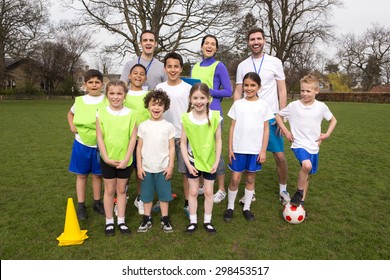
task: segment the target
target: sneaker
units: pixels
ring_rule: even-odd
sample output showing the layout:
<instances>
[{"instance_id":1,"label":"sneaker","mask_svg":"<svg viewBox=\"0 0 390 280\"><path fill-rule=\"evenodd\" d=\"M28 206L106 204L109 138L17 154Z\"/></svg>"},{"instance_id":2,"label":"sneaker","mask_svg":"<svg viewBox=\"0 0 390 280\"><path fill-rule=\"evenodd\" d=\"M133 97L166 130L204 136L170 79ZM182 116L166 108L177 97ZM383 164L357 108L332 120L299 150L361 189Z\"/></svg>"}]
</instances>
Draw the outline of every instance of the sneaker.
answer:
<instances>
[{"instance_id":1,"label":"sneaker","mask_svg":"<svg viewBox=\"0 0 390 280\"><path fill-rule=\"evenodd\" d=\"M210 234L214 234L216 233L216 229L214 227L211 223L205 223L203 226L207 233L208 232Z\"/></svg>"},{"instance_id":2,"label":"sneaker","mask_svg":"<svg viewBox=\"0 0 390 280\"><path fill-rule=\"evenodd\" d=\"M94 203L93 207L93 211L94 211L102 215L105 215L104 206L102 202L100 201L95 203Z\"/></svg>"},{"instance_id":3,"label":"sneaker","mask_svg":"<svg viewBox=\"0 0 390 280\"><path fill-rule=\"evenodd\" d=\"M113 236L115 233L115 228L114 224L110 223L111 224L106 224L105 229L105 235L108 236Z\"/></svg>"},{"instance_id":4,"label":"sneaker","mask_svg":"<svg viewBox=\"0 0 390 280\"><path fill-rule=\"evenodd\" d=\"M165 233L169 233L173 232L173 228L170 222L171 221L167 221L165 224L162 220L161 223L161 228Z\"/></svg>"},{"instance_id":5,"label":"sneaker","mask_svg":"<svg viewBox=\"0 0 390 280\"><path fill-rule=\"evenodd\" d=\"M139 210L138 211L139 215L144 215L144 207L143 202L138 198L140 197L137 197L134 202L135 207Z\"/></svg>"},{"instance_id":6,"label":"sneaker","mask_svg":"<svg viewBox=\"0 0 390 280\"><path fill-rule=\"evenodd\" d=\"M243 213L244 216L247 221L254 221L255 219L254 215L253 214L250 210L244 210Z\"/></svg>"},{"instance_id":7,"label":"sneaker","mask_svg":"<svg viewBox=\"0 0 390 280\"><path fill-rule=\"evenodd\" d=\"M188 219L189 219L190 215L189 206L187 205L188 206L184 206L183 210L184 208L184 213L185 213Z\"/></svg>"},{"instance_id":8,"label":"sneaker","mask_svg":"<svg viewBox=\"0 0 390 280\"><path fill-rule=\"evenodd\" d=\"M233 216L234 210L230 209L228 209L224 212L223 217L224 221L227 222L231 222L233 218Z\"/></svg>"},{"instance_id":9,"label":"sneaker","mask_svg":"<svg viewBox=\"0 0 390 280\"><path fill-rule=\"evenodd\" d=\"M283 191L279 193L279 196L280 194L279 199L283 206L284 205L285 205L290 202L291 198L290 200L290 196L288 192L287 191Z\"/></svg>"},{"instance_id":10,"label":"sneaker","mask_svg":"<svg viewBox=\"0 0 390 280\"><path fill-rule=\"evenodd\" d=\"M157 201L155 205L152 206L152 211L155 212L160 212L161 210L160 205L160 201Z\"/></svg>"},{"instance_id":11,"label":"sneaker","mask_svg":"<svg viewBox=\"0 0 390 280\"><path fill-rule=\"evenodd\" d=\"M187 226L186 233L191 234L195 232L198 226L196 223L191 223L191 224Z\"/></svg>"},{"instance_id":12,"label":"sneaker","mask_svg":"<svg viewBox=\"0 0 390 280\"><path fill-rule=\"evenodd\" d=\"M130 229L128 227L125 223L120 223L122 224L118 224L119 229L122 234L125 234L130 235L131 233Z\"/></svg>"},{"instance_id":13,"label":"sneaker","mask_svg":"<svg viewBox=\"0 0 390 280\"><path fill-rule=\"evenodd\" d=\"M204 186L200 186L198 191L198 195L204 195Z\"/></svg>"},{"instance_id":14,"label":"sneaker","mask_svg":"<svg viewBox=\"0 0 390 280\"><path fill-rule=\"evenodd\" d=\"M245 195L239 200L239 204L244 205L245 203ZM251 202L252 200L252 202L256 201L256 197L254 192Z\"/></svg>"},{"instance_id":15,"label":"sneaker","mask_svg":"<svg viewBox=\"0 0 390 280\"><path fill-rule=\"evenodd\" d=\"M144 216L144 218L137 230L137 232L143 233L148 231L152 226L152 224L151 219L145 218Z\"/></svg>"},{"instance_id":16,"label":"sneaker","mask_svg":"<svg viewBox=\"0 0 390 280\"><path fill-rule=\"evenodd\" d=\"M214 195L214 203L219 203L226 198L226 192L224 191L218 190Z\"/></svg>"},{"instance_id":17,"label":"sneaker","mask_svg":"<svg viewBox=\"0 0 390 280\"><path fill-rule=\"evenodd\" d=\"M88 217L86 207L84 206L80 207L80 205L77 210L77 214L78 220L86 220Z\"/></svg>"},{"instance_id":18,"label":"sneaker","mask_svg":"<svg viewBox=\"0 0 390 280\"><path fill-rule=\"evenodd\" d=\"M291 199L290 203L292 204L290 205L293 205L297 207L301 204L301 199L302 201L303 196L298 190L293 196Z\"/></svg>"}]
</instances>

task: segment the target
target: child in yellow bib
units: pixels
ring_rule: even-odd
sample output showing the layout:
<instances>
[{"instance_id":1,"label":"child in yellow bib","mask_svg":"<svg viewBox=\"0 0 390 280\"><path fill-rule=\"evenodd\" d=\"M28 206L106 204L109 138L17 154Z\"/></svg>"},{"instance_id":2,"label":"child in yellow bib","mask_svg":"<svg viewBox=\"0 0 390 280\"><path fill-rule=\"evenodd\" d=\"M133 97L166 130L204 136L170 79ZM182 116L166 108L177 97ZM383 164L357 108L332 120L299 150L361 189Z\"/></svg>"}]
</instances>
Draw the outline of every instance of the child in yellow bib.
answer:
<instances>
[{"instance_id":1,"label":"child in yellow bib","mask_svg":"<svg viewBox=\"0 0 390 280\"><path fill-rule=\"evenodd\" d=\"M198 204L197 199L200 186L199 177L202 175L204 179L204 194L205 198L204 203L204 229L211 234L215 234L216 230L211 223L213 204L213 187L216 176L216 172L219 162L222 148L221 131L221 124L222 118L219 111L209 111L209 105L210 95L208 86L203 83L198 83L191 88L190 95L190 101L187 113L183 114L181 120L182 125L180 146L184 161L187 168L187 175L189 183L189 197L190 225L187 226L186 232L192 234L197 228L197 208Z\"/></svg>"},{"instance_id":2,"label":"child in yellow bib","mask_svg":"<svg viewBox=\"0 0 390 280\"><path fill-rule=\"evenodd\" d=\"M130 230L125 222L126 194L126 187L130 174L130 167L133 161L133 154L135 146L137 131L136 123L137 115L135 111L123 106L123 102L126 96L127 89L126 84L122 81L114 81L108 83L106 89L106 95L109 102L109 106L99 109L96 115L96 130L98 146L100 151L101 160L100 161L105 190L104 195L104 205L106 217L105 235L112 236L115 232L113 212L114 204L114 194L117 193L117 198L118 218L117 222L119 229L122 234L130 234Z\"/></svg>"}]
</instances>

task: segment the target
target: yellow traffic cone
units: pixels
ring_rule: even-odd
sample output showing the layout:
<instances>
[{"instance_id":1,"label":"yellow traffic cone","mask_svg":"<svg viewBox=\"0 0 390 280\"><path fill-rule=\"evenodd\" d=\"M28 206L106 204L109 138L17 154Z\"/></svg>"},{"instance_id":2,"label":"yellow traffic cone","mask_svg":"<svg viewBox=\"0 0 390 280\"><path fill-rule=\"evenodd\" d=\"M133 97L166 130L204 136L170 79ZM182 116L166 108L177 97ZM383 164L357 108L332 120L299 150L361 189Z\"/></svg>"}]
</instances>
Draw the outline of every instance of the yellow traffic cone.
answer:
<instances>
[{"instance_id":1,"label":"yellow traffic cone","mask_svg":"<svg viewBox=\"0 0 390 280\"><path fill-rule=\"evenodd\" d=\"M64 231L57 239L59 242L58 246L62 246L77 245L82 244L85 239L89 238L87 235L87 230L80 230L80 228L72 198L68 198L66 214L65 221Z\"/></svg>"}]
</instances>

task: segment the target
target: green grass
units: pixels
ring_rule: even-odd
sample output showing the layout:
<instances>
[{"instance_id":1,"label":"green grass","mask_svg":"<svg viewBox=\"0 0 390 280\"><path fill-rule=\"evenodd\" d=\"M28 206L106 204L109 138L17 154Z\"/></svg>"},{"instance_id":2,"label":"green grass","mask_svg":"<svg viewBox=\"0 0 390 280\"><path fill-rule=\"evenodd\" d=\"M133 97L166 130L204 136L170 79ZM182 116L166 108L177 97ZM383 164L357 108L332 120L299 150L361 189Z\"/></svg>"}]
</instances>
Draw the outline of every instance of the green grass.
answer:
<instances>
[{"instance_id":1,"label":"green grass","mask_svg":"<svg viewBox=\"0 0 390 280\"><path fill-rule=\"evenodd\" d=\"M133 205L136 192L133 179L130 186L126 219L133 232L131 236L121 236L118 231L113 238L107 238L103 233L105 218L92 212L92 191L89 181L87 197L87 203L90 219L80 223L81 229L87 229L89 238L80 246L59 247L56 238L63 232L67 198L72 197L76 203L75 176L67 171L73 138L66 120L66 114L73 101L2 101L0 105L0 214L0 259L5 260L40 260L53 259L58 260L81 259L163 259L168 260L211 259L215 260L254 259L279 260L287 259L302 260L306 259L329 260L390 259L389 191L387 187L390 180L390 147L388 123L390 116L390 104L328 103L339 122L331 138L321 145L319 173L311 177L306 207L311 217L299 225L289 225L281 216L282 208L277 199L278 188L274 161L270 153L262 172L257 175L256 189L257 199L251 206L257 220L251 224L245 221L238 205L233 223L225 223L222 218L226 205L226 200L214 207L213 222L219 232L214 236L208 236L202 228L190 237L184 233L187 220L183 212L183 197L179 174L174 174L173 187L179 197L171 203L170 212L175 233L165 235L159 228L159 215L154 214L154 227L147 234L137 234L136 230L141 219ZM289 168L289 191L294 193L299 165L286 143L286 152ZM223 135L225 157L230 120L226 114ZM203 216L203 198L200 198L198 214L200 222ZM227 100L223 102L225 114L231 105L231 101ZM243 192L243 182L238 193L240 198ZM226 188L231 175L227 171Z\"/></svg>"}]
</instances>

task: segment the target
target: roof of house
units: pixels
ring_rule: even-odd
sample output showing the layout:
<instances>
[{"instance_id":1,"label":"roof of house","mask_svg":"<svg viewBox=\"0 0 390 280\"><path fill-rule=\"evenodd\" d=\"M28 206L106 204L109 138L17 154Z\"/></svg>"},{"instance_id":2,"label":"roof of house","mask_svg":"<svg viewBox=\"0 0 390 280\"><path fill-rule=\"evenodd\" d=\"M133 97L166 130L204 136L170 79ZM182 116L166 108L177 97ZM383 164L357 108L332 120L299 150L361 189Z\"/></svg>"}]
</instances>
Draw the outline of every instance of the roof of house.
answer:
<instances>
[{"instance_id":1,"label":"roof of house","mask_svg":"<svg viewBox=\"0 0 390 280\"><path fill-rule=\"evenodd\" d=\"M370 92L373 93L386 93L390 92L390 84L385 84L387 85L383 85L375 86L373 87Z\"/></svg>"}]
</instances>

